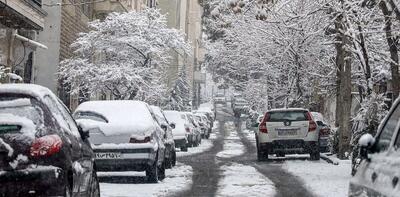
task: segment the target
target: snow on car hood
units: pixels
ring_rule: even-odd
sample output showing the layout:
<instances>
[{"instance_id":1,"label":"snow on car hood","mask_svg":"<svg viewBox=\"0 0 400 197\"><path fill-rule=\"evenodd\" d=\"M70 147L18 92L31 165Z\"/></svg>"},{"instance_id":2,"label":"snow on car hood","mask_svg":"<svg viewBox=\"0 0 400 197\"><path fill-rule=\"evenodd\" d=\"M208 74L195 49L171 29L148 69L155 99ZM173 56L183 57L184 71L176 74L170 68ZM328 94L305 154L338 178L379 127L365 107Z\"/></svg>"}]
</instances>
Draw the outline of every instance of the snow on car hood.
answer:
<instances>
[{"instance_id":1,"label":"snow on car hood","mask_svg":"<svg viewBox=\"0 0 400 197\"><path fill-rule=\"evenodd\" d=\"M106 136L124 135L145 136L150 136L156 129L153 119L149 111L147 104L143 102L139 101L91 101L80 104L74 113L81 112L92 112L100 114L106 118L108 122L96 121L84 118L76 120L82 125L89 125L89 127L93 127L96 123L100 131Z\"/></svg>"}]
</instances>

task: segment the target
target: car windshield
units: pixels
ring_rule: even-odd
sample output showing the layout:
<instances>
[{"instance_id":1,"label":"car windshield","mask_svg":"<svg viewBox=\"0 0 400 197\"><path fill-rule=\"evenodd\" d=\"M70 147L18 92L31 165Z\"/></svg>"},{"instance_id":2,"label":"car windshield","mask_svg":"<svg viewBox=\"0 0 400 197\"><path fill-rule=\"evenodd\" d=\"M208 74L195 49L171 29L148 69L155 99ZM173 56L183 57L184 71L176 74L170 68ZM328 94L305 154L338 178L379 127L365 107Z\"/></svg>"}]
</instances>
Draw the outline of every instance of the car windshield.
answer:
<instances>
[{"instance_id":1,"label":"car windshield","mask_svg":"<svg viewBox=\"0 0 400 197\"><path fill-rule=\"evenodd\" d=\"M269 117L268 121L274 122L287 121L306 121L307 119L307 117L306 112L302 111L279 111L277 112L269 112Z\"/></svg>"},{"instance_id":2,"label":"car windshield","mask_svg":"<svg viewBox=\"0 0 400 197\"><path fill-rule=\"evenodd\" d=\"M91 120L98 121L102 122L107 123L108 121L104 116L95 112L87 111L79 111L75 113L74 116L75 119L87 119Z\"/></svg>"}]
</instances>

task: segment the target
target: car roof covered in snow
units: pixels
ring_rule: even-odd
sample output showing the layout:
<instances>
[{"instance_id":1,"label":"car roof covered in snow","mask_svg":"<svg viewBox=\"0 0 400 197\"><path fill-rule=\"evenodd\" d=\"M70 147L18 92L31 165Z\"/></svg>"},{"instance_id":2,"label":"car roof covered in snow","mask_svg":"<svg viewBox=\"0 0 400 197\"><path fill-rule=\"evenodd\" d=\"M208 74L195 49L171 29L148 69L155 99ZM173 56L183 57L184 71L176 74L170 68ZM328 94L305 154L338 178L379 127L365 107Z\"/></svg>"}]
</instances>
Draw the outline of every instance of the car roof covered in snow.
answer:
<instances>
[{"instance_id":1,"label":"car roof covered in snow","mask_svg":"<svg viewBox=\"0 0 400 197\"><path fill-rule=\"evenodd\" d=\"M149 110L148 106L145 102L128 100L124 101L112 101L90 101L80 104L74 113L81 112L94 112L103 115L108 121L108 123L98 122L101 131L107 136L112 135L128 134L145 135L149 135L156 130L155 122Z\"/></svg>"},{"instance_id":2,"label":"car roof covered in snow","mask_svg":"<svg viewBox=\"0 0 400 197\"><path fill-rule=\"evenodd\" d=\"M301 108L279 108L275 109L272 109L267 112L279 112L294 111L308 111L307 109Z\"/></svg>"},{"instance_id":3,"label":"car roof covered in snow","mask_svg":"<svg viewBox=\"0 0 400 197\"><path fill-rule=\"evenodd\" d=\"M40 99L42 99L44 96L49 95L53 97L55 97L55 96L52 92L52 91L45 87L39 85L31 84L0 84L0 93L6 93L21 94L26 95Z\"/></svg>"}]
</instances>

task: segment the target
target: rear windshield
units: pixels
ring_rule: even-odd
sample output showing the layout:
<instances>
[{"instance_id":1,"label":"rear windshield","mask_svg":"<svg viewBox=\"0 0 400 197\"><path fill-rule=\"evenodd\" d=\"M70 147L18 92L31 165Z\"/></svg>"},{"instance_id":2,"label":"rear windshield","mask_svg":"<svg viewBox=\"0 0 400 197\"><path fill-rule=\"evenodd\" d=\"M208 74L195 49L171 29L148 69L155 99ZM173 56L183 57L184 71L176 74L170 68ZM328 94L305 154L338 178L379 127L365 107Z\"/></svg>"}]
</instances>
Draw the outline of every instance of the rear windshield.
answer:
<instances>
[{"instance_id":1,"label":"rear windshield","mask_svg":"<svg viewBox=\"0 0 400 197\"><path fill-rule=\"evenodd\" d=\"M280 111L278 112L269 112L268 115L268 121L272 122L287 121L308 121L307 112L303 111Z\"/></svg>"},{"instance_id":2,"label":"rear windshield","mask_svg":"<svg viewBox=\"0 0 400 197\"><path fill-rule=\"evenodd\" d=\"M32 98L25 98L10 96L0 95L0 115L3 117L19 117L27 119L31 121L35 125L36 129L31 131L33 134L44 131L46 126L44 122L44 113L37 100ZM15 119L11 120L3 119L5 120L0 120L0 127L1 133L11 133L19 131L21 128L21 126L27 126L25 125L20 125L25 123L23 122L25 121L19 122ZM12 124L9 122L16 122Z\"/></svg>"}]
</instances>

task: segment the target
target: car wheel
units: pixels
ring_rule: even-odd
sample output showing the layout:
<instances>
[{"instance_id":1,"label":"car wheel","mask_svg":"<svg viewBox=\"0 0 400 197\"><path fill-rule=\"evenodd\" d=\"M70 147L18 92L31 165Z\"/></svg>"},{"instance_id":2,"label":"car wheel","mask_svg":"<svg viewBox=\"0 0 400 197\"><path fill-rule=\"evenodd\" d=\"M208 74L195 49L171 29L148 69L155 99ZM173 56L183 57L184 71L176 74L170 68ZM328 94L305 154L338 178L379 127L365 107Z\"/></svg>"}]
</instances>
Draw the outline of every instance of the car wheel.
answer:
<instances>
[{"instance_id":1,"label":"car wheel","mask_svg":"<svg viewBox=\"0 0 400 197\"><path fill-rule=\"evenodd\" d=\"M98 180L96 171L94 171L92 176L92 180L90 188L90 196L93 197L100 197L100 188Z\"/></svg>"},{"instance_id":2,"label":"car wheel","mask_svg":"<svg viewBox=\"0 0 400 197\"><path fill-rule=\"evenodd\" d=\"M166 167L164 166L166 166L165 161L161 164L162 165L158 167L158 172L159 170L158 175L158 180L162 181L163 180L165 179L165 171Z\"/></svg>"},{"instance_id":3,"label":"car wheel","mask_svg":"<svg viewBox=\"0 0 400 197\"><path fill-rule=\"evenodd\" d=\"M159 174L158 176L159 170L157 164L159 162L155 161L153 165L146 170L146 176L148 180L148 182L153 183L158 183Z\"/></svg>"},{"instance_id":4,"label":"car wheel","mask_svg":"<svg viewBox=\"0 0 400 197\"><path fill-rule=\"evenodd\" d=\"M172 150L170 153L170 157L169 158L165 158L165 168L167 169L171 169L172 167L172 158L173 160L172 156L173 158L172 152Z\"/></svg>"},{"instance_id":5,"label":"car wheel","mask_svg":"<svg viewBox=\"0 0 400 197\"><path fill-rule=\"evenodd\" d=\"M259 147L258 138L256 137L257 153L257 160L261 162L262 161L267 161L268 159L268 152L266 151L261 151L261 149Z\"/></svg>"},{"instance_id":6,"label":"car wheel","mask_svg":"<svg viewBox=\"0 0 400 197\"><path fill-rule=\"evenodd\" d=\"M64 191L65 195L63 196L67 197L71 197L72 196L72 192L70 184L68 181L65 181L65 193Z\"/></svg>"},{"instance_id":7,"label":"car wheel","mask_svg":"<svg viewBox=\"0 0 400 197\"><path fill-rule=\"evenodd\" d=\"M206 136L206 139L209 139L210 135L210 134L209 132Z\"/></svg>"},{"instance_id":8,"label":"car wheel","mask_svg":"<svg viewBox=\"0 0 400 197\"><path fill-rule=\"evenodd\" d=\"M186 146L181 147L181 151L186 152L188 151L188 146L184 145Z\"/></svg>"},{"instance_id":9,"label":"car wheel","mask_svg":"<svg viewBox=\"0 0 400 197\"><path fill-rule=\"evenodd\" d=\"M173 167L176 166L176 153L177 152L173 151L172 164Z\"/></svg>"},{"instance_id":10,"label":"car wheel","mask_svg":"<svg viewBox=\"0 0 400 197\"><path fill-rule=\"evenodd\" d=\"M311 146L310 155L310 160L320 160L320 150L318 142L317 144L312 147Z\"/></svg>"}]
</instances>

